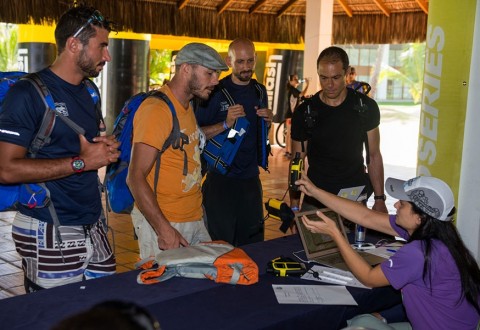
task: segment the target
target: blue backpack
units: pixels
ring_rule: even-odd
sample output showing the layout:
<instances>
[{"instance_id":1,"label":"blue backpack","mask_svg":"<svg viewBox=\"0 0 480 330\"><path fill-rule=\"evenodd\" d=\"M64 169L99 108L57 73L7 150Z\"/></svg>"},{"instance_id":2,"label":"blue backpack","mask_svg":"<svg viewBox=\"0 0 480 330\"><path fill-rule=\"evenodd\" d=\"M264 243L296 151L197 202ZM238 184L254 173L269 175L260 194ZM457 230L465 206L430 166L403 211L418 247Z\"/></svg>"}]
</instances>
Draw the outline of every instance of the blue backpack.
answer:
<instances>
[{"instance_id":1,"label":"blue backpack","mask_svg":"<svg viewBox=\"0 0 480 330\"><path fill-rule=\"evenodd\" d=\"M184 164L183 175L187 176L188 165L186 152L182 146L189 144L189 140L188 136L180 131L179 124L175 109L170 99L163 92L157 91L152 91L147 93L143 92L135 95L126 101L114 124L113 135L121 142L120 149L121 154L117 162L107 166L104 186L106 187L107 204L110 210L116 213L130 213L133 208L134 203L134 199L127 185L126 180L128 172L128 167L130 163L133 132L133 121L135 113L142 102L148 97L156 97L166 102L172 114L173 122L173 127L161 150L157 154L154 179L154 190L155 194L158 181L160 166L160 158L164 151L170 146L174 149L180 149L184 154Z\"/></svg>"},{"instance_id":2,"label":"blue backpack","mask_svg":"<svg viewBox=\"0 0 480 330\"><path fill-rule=\"evenodd\" d=\"M230 128L208 140L204 149L202 155L209 168L213 168L220 173L224 175L228 173L240 146L249 129L250 123L245 117L239 117ZM268 138L268 128L263 118L258 117L257 142L258 165L268 172L268 157L270 153L270 146ZM266 107L264 95L263 91L259 84L254 80L255 87L262 106ZM221 87L221 91L224 95L230 105L234 105L235 101L225 87Z\"/></svg>"},{"instance_id":3,"label":"blue backpack","mask_svg":"<svg viewBox=\"0 0 480 330\"><path fill-rule=\"evenodd\" d=\"M12 86L21 78L27 74L26 72L16 71L17 72L11 71L13 72L0 72L0 108L1 106L6 95L6 94L10 88Z\"/></svg>"}]
</instances>

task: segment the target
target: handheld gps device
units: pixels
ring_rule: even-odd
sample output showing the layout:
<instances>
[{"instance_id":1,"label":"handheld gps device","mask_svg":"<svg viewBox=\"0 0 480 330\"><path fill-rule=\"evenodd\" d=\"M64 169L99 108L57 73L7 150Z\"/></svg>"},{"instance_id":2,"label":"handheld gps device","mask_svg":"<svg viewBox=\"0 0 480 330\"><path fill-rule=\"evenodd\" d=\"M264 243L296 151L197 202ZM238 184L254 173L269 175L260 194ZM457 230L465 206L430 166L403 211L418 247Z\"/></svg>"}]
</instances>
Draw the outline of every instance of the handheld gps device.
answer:
<instances>
[{"instance_id":1,"label":"handheld gps device","mask_svg":"<svg viewBox=\"0 0 480 330\"><path fill-rule=\"evenodd\" d=\"M286 257L279 257L274 259L267 264L267 272L275 275L283 277L290 276L301 276L306 272L306 268L304 264L293 260L293 259Z\"/></svg>"}]
</instances>

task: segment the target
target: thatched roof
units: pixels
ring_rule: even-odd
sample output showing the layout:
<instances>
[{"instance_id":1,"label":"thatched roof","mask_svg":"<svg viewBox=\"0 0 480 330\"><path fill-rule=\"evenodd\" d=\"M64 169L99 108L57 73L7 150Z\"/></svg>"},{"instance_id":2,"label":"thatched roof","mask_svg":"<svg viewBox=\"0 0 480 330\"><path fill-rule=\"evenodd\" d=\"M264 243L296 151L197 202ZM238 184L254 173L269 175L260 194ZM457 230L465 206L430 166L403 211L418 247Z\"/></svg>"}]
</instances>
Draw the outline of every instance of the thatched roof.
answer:
<instances>
[{"instance_id":1,"label":"thatched roof","mask_svg":"<svg viewBox=\"0 0 480 330\"><path fill-rule=\"evenodd\" d=\"M306 0L86 0L88 4L98 9L105 15L118 24L119 30L144 33L196 37L215 39L233 39L239 36L244 36L258 42L291 43L302 43L305 27ZM334 0L333 37L332 44L356 43L401 43L425 40L428 10L428 0ZM31 22L52 24L74 1L72 0L0 0L0 22L19 23Z\"/></svg>"}]
</instances>

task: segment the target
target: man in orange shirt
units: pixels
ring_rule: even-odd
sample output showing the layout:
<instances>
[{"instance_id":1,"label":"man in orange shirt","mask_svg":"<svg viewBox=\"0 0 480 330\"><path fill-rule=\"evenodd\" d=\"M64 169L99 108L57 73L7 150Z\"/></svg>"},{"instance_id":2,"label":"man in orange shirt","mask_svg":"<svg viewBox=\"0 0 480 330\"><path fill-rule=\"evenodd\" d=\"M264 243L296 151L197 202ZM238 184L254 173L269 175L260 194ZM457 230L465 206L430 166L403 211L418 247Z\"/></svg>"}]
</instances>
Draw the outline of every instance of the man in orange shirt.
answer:
<instances>
[{"instance_id":1,"label":"man in orange shirt","mask_svg":"<svg viewBox=\"0 0 480 330\"><path fill-rule=\"evenodd\" d=\"M141 104L134 117L133 141L132 153L127 182L136 202L132 214L132 219L139 242L141 258L154 256L161 251L211 240L204 224L202 207L200 151L202 147L203 135L197 124L190 101L195 97L204 100L208 99L218 81L220 71L227 71L228 67L220 56L213 48L201 43L190 43L183 47L175 57L176 72L172 80L160 89L173 103L179 123L180 131L186 135L189 141L180 149L169 148L162 154L159 173L159 179L155 190L153 186L155 171L155 163L158 153L172 130L172 115L167 104L163 100L153 97L148 98ZM187 173L184 172L186 152Z\"/></svg>"}]
</instances>

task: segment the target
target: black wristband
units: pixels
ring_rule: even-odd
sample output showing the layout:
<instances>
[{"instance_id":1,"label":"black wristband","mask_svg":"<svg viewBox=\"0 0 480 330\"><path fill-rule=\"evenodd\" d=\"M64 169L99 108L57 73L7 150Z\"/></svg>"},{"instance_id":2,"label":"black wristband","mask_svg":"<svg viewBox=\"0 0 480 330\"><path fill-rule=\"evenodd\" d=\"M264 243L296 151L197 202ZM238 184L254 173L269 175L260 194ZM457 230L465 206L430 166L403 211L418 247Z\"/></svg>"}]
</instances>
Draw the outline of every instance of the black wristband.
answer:
<instances>
[{"instance_id":1,"label":"black wristband","mask_svg":"<svg viewBox=\"0 0 480 330\"><path fill-rule=\"evenodd\" d=\"M384 194L382 195L376 195L374 196L374 200L381 200L385 201L386 199L386 195Z\"/></svg>"}]
</instances>

